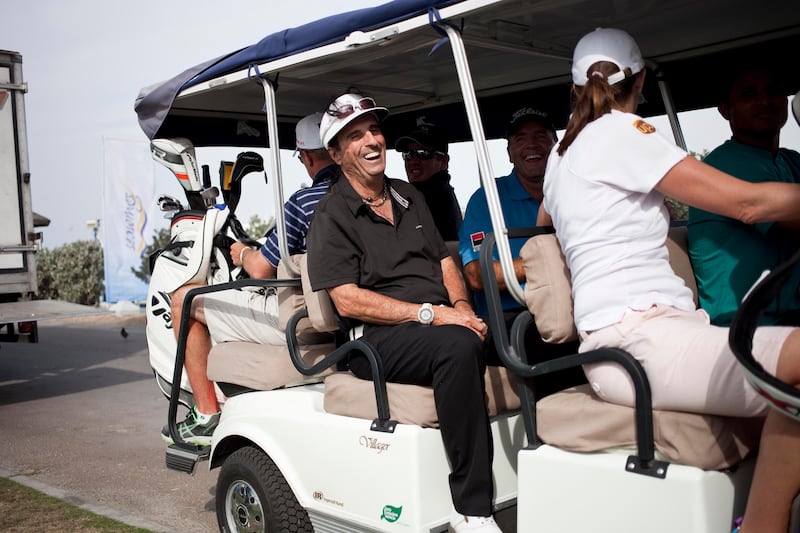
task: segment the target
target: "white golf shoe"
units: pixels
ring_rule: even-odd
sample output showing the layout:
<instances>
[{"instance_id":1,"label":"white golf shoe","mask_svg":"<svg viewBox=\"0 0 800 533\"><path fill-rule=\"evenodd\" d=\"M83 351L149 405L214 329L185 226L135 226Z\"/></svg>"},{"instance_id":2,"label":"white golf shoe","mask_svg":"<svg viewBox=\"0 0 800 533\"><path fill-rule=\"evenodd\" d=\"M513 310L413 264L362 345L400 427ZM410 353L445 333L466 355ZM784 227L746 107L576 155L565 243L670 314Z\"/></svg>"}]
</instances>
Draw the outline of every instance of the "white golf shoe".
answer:
<instances>
[{"instance_id":1,"label":"white golf shoe","mask_svg":"<svg viewBox=\"0 0 800 533\"><path fill-rule=\"evenodd\" d=\"M450 526L455 533L502 533L502 530L500 529L492 516L485 517L479 516L465 516L453 510L450 519Z\"/></svg>"}]
</instances>

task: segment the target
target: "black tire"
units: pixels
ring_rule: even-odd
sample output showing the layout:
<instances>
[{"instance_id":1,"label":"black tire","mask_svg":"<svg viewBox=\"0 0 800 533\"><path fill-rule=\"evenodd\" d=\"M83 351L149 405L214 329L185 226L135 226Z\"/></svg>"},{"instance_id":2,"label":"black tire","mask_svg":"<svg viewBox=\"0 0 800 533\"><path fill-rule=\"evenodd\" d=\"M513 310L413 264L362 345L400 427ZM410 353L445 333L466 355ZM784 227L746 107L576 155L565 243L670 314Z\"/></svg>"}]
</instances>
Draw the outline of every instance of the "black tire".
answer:
<instances>
[{"instance_id":1,"label":"black tire","mask_svg":"<svg viewBox=\"0 0 800 533\"><path fill-rule=\"evenodd\" d=\"M303 532L313 533L313 528L307 513L300 505L280 471L270 457L259 449L249 446L240 449L233 453L224 461L218 478L216 492L216 511L220 532L262 532L266 533Z\"/></svg>"}]
</instances>

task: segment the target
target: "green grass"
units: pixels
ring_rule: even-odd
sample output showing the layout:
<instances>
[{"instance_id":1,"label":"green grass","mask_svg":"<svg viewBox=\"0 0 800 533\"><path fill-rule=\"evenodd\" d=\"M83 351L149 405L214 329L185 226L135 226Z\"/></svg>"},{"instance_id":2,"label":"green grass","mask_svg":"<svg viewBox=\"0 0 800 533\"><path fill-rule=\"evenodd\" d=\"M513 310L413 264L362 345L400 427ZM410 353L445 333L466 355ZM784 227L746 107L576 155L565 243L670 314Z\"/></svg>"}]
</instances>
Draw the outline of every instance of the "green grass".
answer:
<instances>
[{"instance_id":1,"label":"green grass","mask_svg":"<svg viewBox=\"0 0 800 533\"><path fill-rule=\"evenodd\" d=\"M44 494L7 478L0 478L0 531L23 533L44 532L119 533L148 533L149 530L134 527L93 513L76 506Z\"/></svg>"}]
</instances>

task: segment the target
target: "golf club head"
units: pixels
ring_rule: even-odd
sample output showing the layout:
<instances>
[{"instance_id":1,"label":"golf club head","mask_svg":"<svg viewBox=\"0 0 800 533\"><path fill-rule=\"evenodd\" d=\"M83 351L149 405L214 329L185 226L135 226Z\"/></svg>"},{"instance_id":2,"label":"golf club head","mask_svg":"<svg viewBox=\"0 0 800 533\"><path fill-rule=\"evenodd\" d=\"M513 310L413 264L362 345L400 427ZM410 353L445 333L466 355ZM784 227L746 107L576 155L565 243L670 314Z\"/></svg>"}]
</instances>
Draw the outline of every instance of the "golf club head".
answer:
<instances>
[{"instance_id":1,"label":"golf club head","mask_svg":"<svg viewBox=\"0 0 800 533\"><path fill-rule=\"evenodd\" d=\"M241 182L244 176L253 172L260 172L264 170L263 159L260 155L254 152L240 152L237 157L230 172L228 199L226 197L226 203L231 213L235 212L238 205L241 194Z\"/></svg>"},{"instance_id":2,"label":"golf club head","mask_svg":"<svg viewBox=\"0 0 800 533\"><path fill-rule=\"evenodd\" d=\"M151 151L153 159L172 171L185 191L198 192L202 190L202 185L194 147L189 139L181 138L173 138L171 139L155 139L151 141Z\"/></svg>"},{"instance_id":3,"label":"golf club head","mask_svg":"<svg viewBox=\"0 0 800 533\"><path fill-rule=\"evenodd\" d=\"M167 195L163 195L158 198L157 203L161 211L168 212L175 211L179 211L185 209L181 202L177 199L171 196Z\"/></svg>"},{"instance_id":4,"label":"golf club head","mask_svg":"<svg viewBox=\"0 0 800 533\"><path fill-rule=\"evenodd\" d=\"M207 208L215 205L219 192L217 187L211 187L202 191L201 195Z\"/></svg>"}]
</instances>

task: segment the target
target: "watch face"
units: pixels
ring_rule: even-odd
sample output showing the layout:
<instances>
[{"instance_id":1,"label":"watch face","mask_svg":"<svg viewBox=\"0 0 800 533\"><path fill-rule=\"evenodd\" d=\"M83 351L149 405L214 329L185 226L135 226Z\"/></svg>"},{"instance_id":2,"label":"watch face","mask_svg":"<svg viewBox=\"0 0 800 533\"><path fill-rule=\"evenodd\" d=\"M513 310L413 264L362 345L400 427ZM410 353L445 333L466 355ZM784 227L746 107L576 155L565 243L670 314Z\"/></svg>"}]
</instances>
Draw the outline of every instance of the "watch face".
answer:
<instances>
[{"instance_id":1,"label":"watch face","mask_svg":"<svg viewBox=\"0 0 800 533\"><path fill-rule=\"evenodd\" d=\"M419 309L418 316L419 322L423 324L428 324L432 323L434 318L434 314L433 310L429 307L424 306Z\"/></svg>"}]
</instances>

